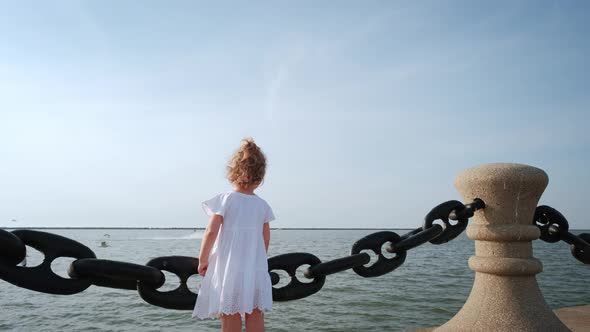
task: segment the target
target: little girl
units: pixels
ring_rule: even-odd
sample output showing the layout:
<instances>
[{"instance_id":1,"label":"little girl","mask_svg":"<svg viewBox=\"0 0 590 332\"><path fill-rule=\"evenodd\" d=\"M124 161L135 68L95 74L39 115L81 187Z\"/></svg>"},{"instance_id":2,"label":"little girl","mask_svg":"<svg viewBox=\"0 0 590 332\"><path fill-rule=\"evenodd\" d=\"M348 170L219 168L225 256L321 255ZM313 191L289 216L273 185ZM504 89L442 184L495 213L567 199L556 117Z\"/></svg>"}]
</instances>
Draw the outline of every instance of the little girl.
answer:
<instances>
[{"instance_id":1,"label":"little girl","mask_svg":"<svg viewBox=\"0 0 590 332\"><path fill-rule=\"evenodd\" d=\"M227 167L227 177L235 189L222 193L202 203L202 207L211 218L202 238L199 260L198 273L204 276L192 316L200 319L221 317L222 332L242 331L242 316L245 316L245 325L248 332L264 332L264 317L263 312L272 310L272 287L268 271L267 254L270 238L270 230L268 222L275 219L272 209L265 200L254 194L254 190L262 183L265 174L266 162L264 154L251 138L243 140L240 148L234 153Z\"/></svg>"}]
</instances>

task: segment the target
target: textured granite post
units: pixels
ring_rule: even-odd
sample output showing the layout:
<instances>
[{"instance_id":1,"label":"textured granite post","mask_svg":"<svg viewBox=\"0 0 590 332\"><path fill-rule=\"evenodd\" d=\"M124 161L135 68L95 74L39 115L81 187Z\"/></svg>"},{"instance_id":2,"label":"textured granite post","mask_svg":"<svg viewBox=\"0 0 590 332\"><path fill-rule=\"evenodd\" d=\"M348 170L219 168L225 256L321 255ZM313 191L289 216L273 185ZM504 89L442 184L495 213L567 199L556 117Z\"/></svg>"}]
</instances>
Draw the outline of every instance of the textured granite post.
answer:
<instances>
[{"instance_id":1,"label":"textured granite post","mask_svg":"<svg viewBox=\"0 0 590 332\"><path fill-rule=\"evenodd\" d=\"M463 308L448 322L434 330L438 332L447 331L570 331L567 327L560 321L546 303L536 282L535 275L543 270L541 262L532 256L532 241L541 236L538 228L532 224L534 212L540 197L548 183L548 177L543 170L526 165L516 164L489 164L466 170L456 178L455 184L465 201L472 201L475 197L485 200L486 208L477 212L467 228L467 236L475 241L475 255L469 259L469 267L476 272L473 288Z\"/></svg>"}]
</instances>

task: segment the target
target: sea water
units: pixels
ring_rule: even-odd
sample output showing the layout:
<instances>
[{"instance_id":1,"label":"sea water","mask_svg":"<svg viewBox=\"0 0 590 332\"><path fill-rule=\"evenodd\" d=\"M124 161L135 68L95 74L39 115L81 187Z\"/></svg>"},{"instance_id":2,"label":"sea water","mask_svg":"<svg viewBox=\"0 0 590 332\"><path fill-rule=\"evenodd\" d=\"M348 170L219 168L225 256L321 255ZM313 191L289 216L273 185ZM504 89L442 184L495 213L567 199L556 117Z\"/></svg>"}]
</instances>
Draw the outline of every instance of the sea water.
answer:
<instances>
[{"instance_id":1,"label":"sea water","mask_svg":"<svg viewBox=\"0 0 590 332\"><path fill-rule=\"evenodd\" d=\"M425 244L408 252L406 262L396 270L386 275L373 278L361 278L351 270L327 276L324 287L319 292L304 299L286 302L274 302L272 312L266 314L267 331L395 331L442 324L451 318L464 304L473 283L474 273L467 267L467 259L474 253L474 243L464 235L444 245ZM198 321L191 318L191 311L170 310L148 304L141 299L136 291L122 290L92 286L83 292L75 295L51 295L19 288L0 279L0 331L219 331L221 323L217 320ZM99 258L144 264L154 257L174 255L198 256L202 231L188 230L168 230L56 229L47 231L74 239L90 247ZM533 243L535 257L542 261L545 270L536 277L545 298L551 308L590 304L590 267L577 261L571 256L568 245L562 242L550 244L538 240ZM309 252L324 261L348 255L351 247L356 240L377 230L273 230L269 256L293 252ZM57 274L67 277L67 269L73 258L60 258L53 263L52 268ZM27 246L27 266L40 264L44 255ZM165 272L166 283L160 290L173 290L180 280L173 274ZM202 277L195 275L189 279L189 288L196 292ZM287 283L286 273L278 273L283 277L279 286ZM298 272L300 280L305 281L302 268ZM399 230L397 234L404 234L408 230ZM103 240L107 246L101 247Z\"/></svg>"}]
</instances>

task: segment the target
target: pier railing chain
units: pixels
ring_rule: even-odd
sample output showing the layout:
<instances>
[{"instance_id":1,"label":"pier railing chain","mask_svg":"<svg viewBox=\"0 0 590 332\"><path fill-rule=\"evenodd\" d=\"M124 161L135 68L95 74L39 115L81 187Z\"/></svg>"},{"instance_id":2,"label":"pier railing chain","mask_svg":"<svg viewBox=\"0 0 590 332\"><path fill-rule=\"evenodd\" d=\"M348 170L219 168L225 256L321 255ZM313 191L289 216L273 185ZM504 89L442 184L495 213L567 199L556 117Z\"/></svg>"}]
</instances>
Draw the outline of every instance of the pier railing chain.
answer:
<instances>
[{"instance_id":1,"label":"pier railing chain","mask_svg":"<svg viewBox=\"0 0 590 332\"><path fill-rule=\"evenodd\" d=\"M17 230L10 232L0 229L0 278L19 287L46 293L67 295L82 292L91 285L128 290L137 290L142 299L151 304L170 309L193 310L197 295L188 289L187 280L197 273L198 259L193 257L177 256L156 257L144 265L99 259L91 249L76 241L56 234L31 230ZM458 201L447 201L435 207L426 215L423 225L401 236L392 231L375 232L360 239L353 245L349 256L323 262L313 254L300 252L284 254L269 258L268 263L272 286L278 285L281 277L275 271L282 270L288 273L290 279L287 285L273 288L273 301L285 301L303 298L319 291L326 281L326 276L350 269L362 277L377 277L393 271L404 263L408 251L427 242L438 245L448 242L462 233L476 210L485 208L485 203L478 198L471 203L465 205ZM558 230L559 238L573 245L574 256L583 258L583 262L588 263L588 234L582 234L579 238L562 232L563 227ZM64 278L51 271L51 263L59 257L71 257L76 259L68 267L68 275L72 278ZM30 246L45 254L43 262L35 267L19 266L26 256L26 246ZM165 292L157 290L166 282L162 271L167 271L179 276L180 284L175 290ZM304 265L309 265L303 276L311 282L303 282L296 278L296 270ZM377 261L370 265L371 256L365 251L370 251L377 255ZM395 255L390 258L385 257L382 248Z\"/></svg>"},{"instance_id":2,"label":"pier railing chain","mask_svg":"<svg viewBox=\"0 0 590 332\"><path fill-rule=\"evenodd\" d=\"M571 253L576 259L585 264L590 264L590 233L584 233L576 235L569 232L569 224L567 220L560 212L553 208L545 205L536 207L533 223L540 229L541 233L540 237L544 242L554 243L561 240L569 244L571 248Z\"/></svg>"}]
</instances>

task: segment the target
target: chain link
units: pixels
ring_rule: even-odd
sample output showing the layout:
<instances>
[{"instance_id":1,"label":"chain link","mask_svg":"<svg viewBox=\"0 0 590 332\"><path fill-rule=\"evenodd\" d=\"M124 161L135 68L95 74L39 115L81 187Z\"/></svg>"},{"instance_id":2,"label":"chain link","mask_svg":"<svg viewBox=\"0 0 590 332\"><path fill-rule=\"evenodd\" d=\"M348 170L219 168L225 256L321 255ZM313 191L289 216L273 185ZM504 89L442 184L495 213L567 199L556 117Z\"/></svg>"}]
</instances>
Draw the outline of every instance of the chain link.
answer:
<instances>
[{"instance_id":1,"label":"chain link","mask_svg":"<svg viewBox=\"0 0 590 332\"><path fill-rule=\"evenodd\" d=\"M425 229L421 227L414 230L406 234L401 237L399 242L395 244L391 243L386 249L390 253L400 252L409 250L428 242L439 236L443 233L443 227L439 225L435 224L432 227Z\"/></svg>"},{"instance_id":2,"label":"chain link","mask_svg":"<svg viewBox=\"0 0 590 332\"><path fill-rule=\"evenodd\" d=\"M533 224L537 226L541 232L540 239L546 242L553 243L560 241L564 241L570 245L572 255L579 261L585 264L590 264L590 233L583 233L577 236L569 231L569 224L566 218L558 211L550 206L543 205L536 208L533 220Z\"/></svg>"},{"instance_id":3,"label":"chain link","mask_svg":"<svg viewBox=\"0 0 590 332\"><path fill-rule=\"evenodd\" d=\"M468 219L473 216L476 210L485 208L485 203L480 198L475 198L473 203L465 205L457 200L452 200L442 203L435 207L427 214L423 225L423 229L426 230L434 226L434 222L437 220L441 220L443 222L442 231L439 235L430 240L430 243L435 244L443 244L455 238L463 232L467 226ZM456 224L452 224L449 219L457 221Z\"/></svg>"},{"instance_id":4,"label":"chain link","mask_svg":"<svg viewBox=\"0 0 590 332\"><path fill-rule=\"evenodd\" d=\"M303 265L317 266L321 263L320 259L314 255L307 253L288 253L272 257L268 261L269 271L280 270L287 272L290 278L289 283L285 286L279 288L273 287L272 292L274 301L288 301L303 298L311 295L319 291L323 286L325 282L326 276L322 275L314 276L312 281L308 283L304 283L299 280L296 275L296 270ZM275 273L278 278L277 283L280 281L280 276Z\"/></svg>"},{"instance_id":5,"label":"chain link","mask_svg":"<svg viewBox=\"0 0 590 332\"><path fill-rule=\"evenodd\" d=\"M81 280L64 278L54 273L51 268L51 263L56 259L61 257L84 258L96 258L94 252L83 244L68 238L55 234L45 232L30 230L16 230L11 232L19 238L23 246L28 245L44 253L45 257L43 261L40 265L33 267L24 267L5 264L0 264L0 277L4 280L17 286L40 292L52 294L66 295L75 294L83 291L88 288L92 283L88 280ZM4 257L15 257L14 253L7 253L6 256L2 253Z\"/></svg>"},{"instance_id":6,"label":"chain link","mask_svg":"<svg viewBox=\"0 0 590 332\"><path fill-rule=\"evenodd\" d=\"M169 309L184 310L193 310L198 295L189 290L187 283L188 278L193 275L198 274L198 259L193 257L181 256L168 256L164 257L158 257L151 260L147 263L147 266L173 273L180 278L180 284L175 290L163 292L157 290L158 286L140 279L137 284L137 291L142 299L151 304Z\"/></svg>"},{"instance_id":7,"label":"chain link","mask_svg":"<svg viewBox=\"0 0 590 332\"><path fill-rule=\"evenodd\" d=\"M86 258L73 261L68 270L68 275L75 279L88 279L93 285L119 289L136 290L138 281L151 285L155 288L161 287L165 281L165 276L160 270L153 267L117 261L99 259Z\"/></svg>"},{"instance_id":8,"label":"chain link","mask_svg":"<svg viewBox=\"0 0 590 332\"><path fill-rule=\"evenodd\" d=\"M396 252L396 256L392 258L386 258L383 254L381 250L384 244L391 243L395 244L401 241L401 237L397 233L390 231L384 231L371 234L357 241L353 246L351 250L351 254L358 254L363 250L372 250L378 257L375 263L368 267L363 265L354 267L352 271L363 277L377 277L388 273L394 270L403 264L407 255L406 251L400 251Z\"/></svg>"}]
</instances>

